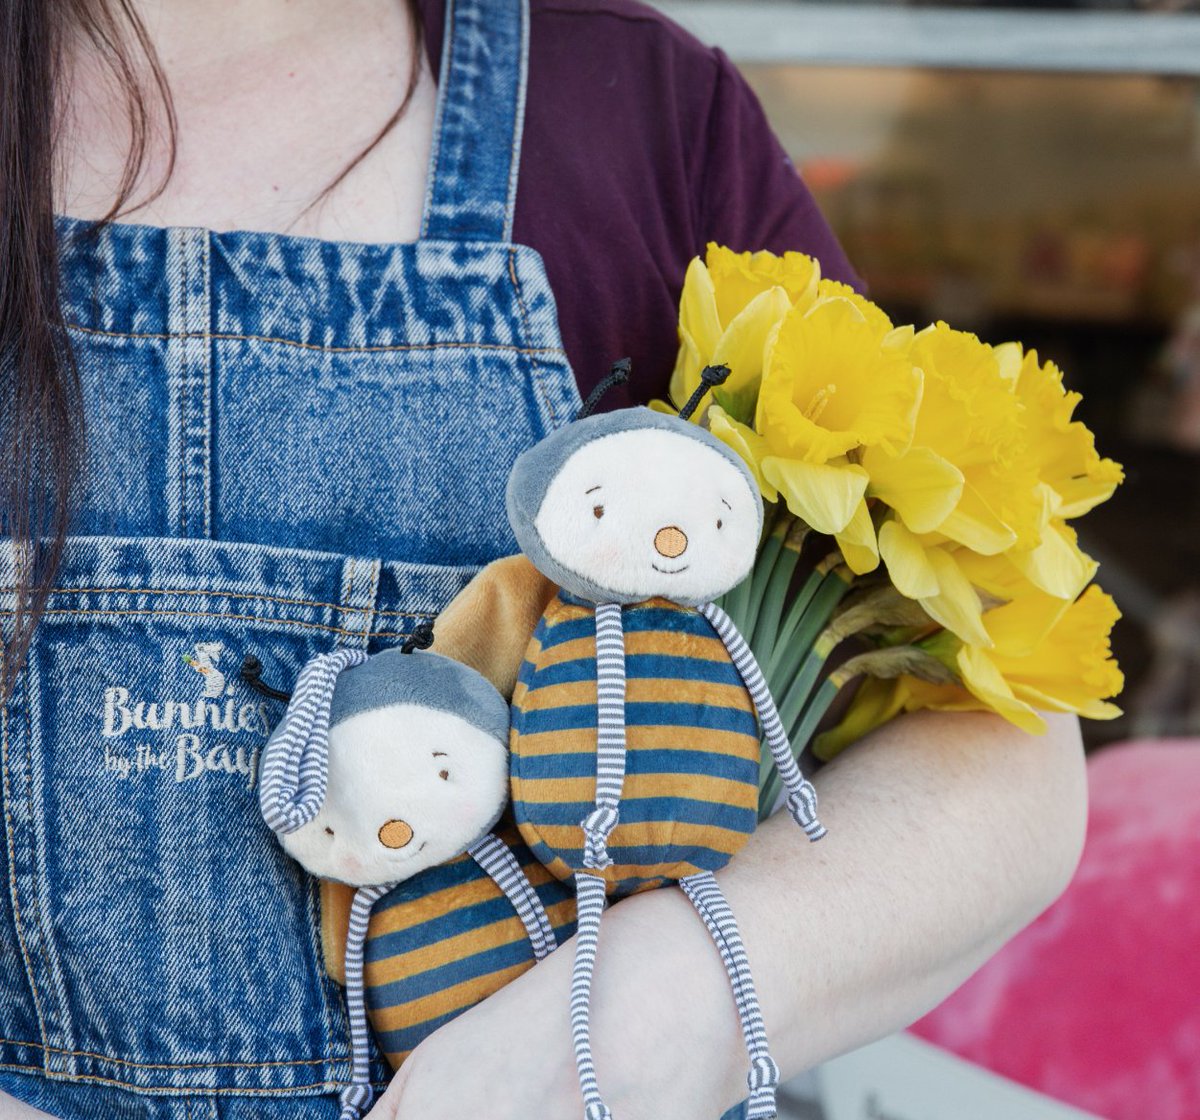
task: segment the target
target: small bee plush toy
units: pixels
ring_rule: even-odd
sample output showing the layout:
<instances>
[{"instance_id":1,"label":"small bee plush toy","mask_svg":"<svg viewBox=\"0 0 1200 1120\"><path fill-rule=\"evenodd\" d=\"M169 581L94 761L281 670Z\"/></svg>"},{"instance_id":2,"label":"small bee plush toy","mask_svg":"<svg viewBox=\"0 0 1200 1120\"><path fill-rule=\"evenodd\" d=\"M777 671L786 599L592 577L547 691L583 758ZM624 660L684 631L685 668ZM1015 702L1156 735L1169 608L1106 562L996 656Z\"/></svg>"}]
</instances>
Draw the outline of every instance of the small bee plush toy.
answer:
<instances>
[{"instance_id":1,"label":"small bee plush toy","mask_svg":"<svg viewBox=\"0 0 1200 1120\"><path fill-rule=\"evenodd\" d=\"M731 981L751 1062L749 1118L774 1117L778 1069L771 1058L746 955L734 918L714 877L755 830L761 729L785 783L789 810L812 841L822 837L813 788L802 776L757 663L726 614L711 602L749 575L764 521L762 503L754 478L736 453L687 418L705 391L728 371L710 366L698 391L678 417L640 408L589 416L600 392L628 374L620 362L574 422L556 431L517 459L508 483L507 510L516 538L532 565L561 588L535 628L514 693L510 744L513 808L522 836L537 857L560 879L574 879L579 921L570 1013L586 1120L611 1120L597 1085L589 1029L591 989L601 917L608 895L617 898L668 882L679 882L718 946Z\"/></svg>"},{"instance_id":2,"label":"small bee plush toy","mask_svg":"<svg viewBox=\"0 0 1200 1120\"><path fill-rule=\"evenodd\" d=\"M302 669L285 714L263 749L260 791L260 810L286 851L311 874L355 886L346 947L346 989L352 1041L352 1084L341 1093L341 1120L355 1120L370 1101L369 1040L363 992L363 946L373 904L397 885L466 851L509 898L528 934L536 960L545 957L557 944L545 910L511 850L491 832L507 802L509 709L503 698L478 672L437 653L416 651L413 640L369 657L356 649L318 655ZM257 660L248 659L242 675L251 685L282 700L288 697L262 686Z\"/></svg>"}]
</instances>

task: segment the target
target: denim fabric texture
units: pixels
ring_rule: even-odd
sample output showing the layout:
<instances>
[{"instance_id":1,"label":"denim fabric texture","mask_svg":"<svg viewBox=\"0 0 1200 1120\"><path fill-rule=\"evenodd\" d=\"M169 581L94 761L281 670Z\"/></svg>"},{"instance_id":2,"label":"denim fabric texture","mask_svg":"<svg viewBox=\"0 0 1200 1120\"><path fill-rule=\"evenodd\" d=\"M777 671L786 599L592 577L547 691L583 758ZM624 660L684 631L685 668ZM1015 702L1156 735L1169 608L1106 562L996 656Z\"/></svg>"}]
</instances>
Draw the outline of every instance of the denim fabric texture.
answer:
<instances>
[{"instance_id":1,"label":"denim fabric texture","mask_svg":"<svg viewBox=\"0 0 1200 1120\"><path fill-rule=\"evenodd\" d=\"M0 1088L57 1116L176 1120L336 1116L335 1091L349 1079L349 1031L340 989L325 975L319 953L317 885L286 857L258 813L256 788L258 753L281 709L244 688L236 671L248 651L262 659L265 680L290 683L309 657L342 645L374 651L397 643L450 599L482 563L515 550L504 511L504 483L517 454L572 417L580 400L560 342L553 298L538 254L510 242L525 85L528 15L524 0L458 0L449 18L423 238L414 244L366 245L257 233L59 221L64 304L84 386L89 456L76 526L28 664L0 721ZM0 544L0 628L13 611L14 553Z\"/></svg>"}]
</instances>

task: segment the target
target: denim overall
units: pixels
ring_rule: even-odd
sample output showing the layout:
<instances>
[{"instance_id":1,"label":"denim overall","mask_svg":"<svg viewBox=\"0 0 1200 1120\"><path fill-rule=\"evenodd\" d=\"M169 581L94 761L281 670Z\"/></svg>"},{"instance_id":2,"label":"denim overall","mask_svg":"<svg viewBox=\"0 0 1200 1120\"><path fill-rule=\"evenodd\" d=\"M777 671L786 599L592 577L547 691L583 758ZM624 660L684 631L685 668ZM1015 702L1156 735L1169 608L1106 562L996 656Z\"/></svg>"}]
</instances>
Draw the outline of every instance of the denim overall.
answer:
<instances>
[{"instance_id":1,"label":"denim overall","mask_svg":"<svg viewBox=\"0 0 1200 1120\"><path fill-rule=\"evenodd\" d=\"M580 400L559 336L554 302L539 254L510 242L525 94L529 18L523 0L459 0L449 16L422 236L415 244L350 244L271 234L117 224L90 236L88 223L60 218L64 307L84 386L89 451L74 533L29 659L0 725L0 1089L57 1116L139 1120L298 1120L337 1116L336 1091L350 1079L349 1031L342 994L321 966L317 884L285 855L260 816L255 785L259 750L281 711L237 679L243 655L255 652L269 681L290 682L313 654L341 647L375 650L400 642L419 620L440 610L482 563L516 550L504 513L504 484L515 456L575 414ZM14 556L0 544L0 628L11 622Z\"/></svg>"}]
</instances>

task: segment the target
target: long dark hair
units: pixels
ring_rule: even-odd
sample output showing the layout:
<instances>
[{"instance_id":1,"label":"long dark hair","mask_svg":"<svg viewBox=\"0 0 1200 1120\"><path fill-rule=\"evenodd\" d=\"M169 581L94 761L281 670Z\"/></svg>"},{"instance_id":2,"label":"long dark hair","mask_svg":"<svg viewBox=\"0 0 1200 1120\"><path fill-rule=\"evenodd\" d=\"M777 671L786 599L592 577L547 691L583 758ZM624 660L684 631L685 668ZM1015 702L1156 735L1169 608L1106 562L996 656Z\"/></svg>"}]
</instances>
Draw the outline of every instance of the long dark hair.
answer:
<instances>
[{"instance_id":1,"label":"long dark hair","mask_svg":"<svg viewBox=\"0 0 1200 1120\"><path fill-rule=\"evenodd\" d=\"M68 36L81 33L96 48L122 89L130 127L130 143L115 200L100 225L121 215L139 182L156 121L149 95L160 105L169 143L169 156L162 179L141 202L151 201L164 190L174 168L176 125L170 90L148 34L129 0L0 0L0 477L0 536L11 537L16 564L15 588L15 611L7 647L0 640L0 700L7 696L43 612L60 563L83 458L84 432L80 383L59 303L59 273L54 221L55 150L62 113L61 82ZM414 48L406 92L401 104L366 147L331 181L310 205L336 187L376 146L404 114L419 82L424 30L417 0L406 0Z\"/></svg>"}]
</instances>

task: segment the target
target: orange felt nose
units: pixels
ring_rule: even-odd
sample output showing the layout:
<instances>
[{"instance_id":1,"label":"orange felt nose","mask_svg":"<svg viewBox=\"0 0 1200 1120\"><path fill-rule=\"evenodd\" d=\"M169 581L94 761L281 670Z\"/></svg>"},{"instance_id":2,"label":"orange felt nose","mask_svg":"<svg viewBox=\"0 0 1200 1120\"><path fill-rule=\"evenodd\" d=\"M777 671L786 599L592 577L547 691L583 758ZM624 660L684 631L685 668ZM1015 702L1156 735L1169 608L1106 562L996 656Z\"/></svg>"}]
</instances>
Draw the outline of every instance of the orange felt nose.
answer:
<instances>
[{"instance_id":1,"label":"orange felt nose","mask_svg":"<svg viewBox=\"0 0 1200 1120\"><path fill-rule=\"evenodd\" d=\"M667 558L674 558L680 555L686 550L688 541L686 536L682 530L674 526L669 526L660 529L656 534L654 540L655 547L659 554Z\"/></svg>"},{"instance_id":2,"label":"orange felt nose","mask_svg":"<svg viewBox=\"0 0 1200 1120\"><path fill-rule=\"evenodd\" d=\"M396 818L385 823L379 831L378 836L381 843L385 846L392 849L400 849L409 844L413 837L413 830L407 822Z\"/></svg>"}]
</instances>

